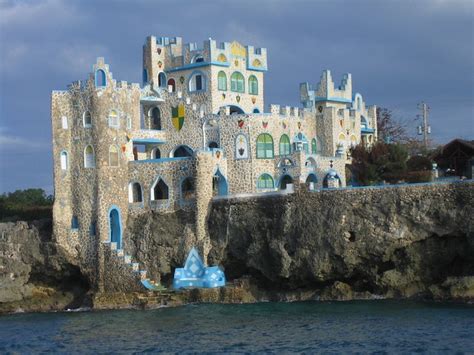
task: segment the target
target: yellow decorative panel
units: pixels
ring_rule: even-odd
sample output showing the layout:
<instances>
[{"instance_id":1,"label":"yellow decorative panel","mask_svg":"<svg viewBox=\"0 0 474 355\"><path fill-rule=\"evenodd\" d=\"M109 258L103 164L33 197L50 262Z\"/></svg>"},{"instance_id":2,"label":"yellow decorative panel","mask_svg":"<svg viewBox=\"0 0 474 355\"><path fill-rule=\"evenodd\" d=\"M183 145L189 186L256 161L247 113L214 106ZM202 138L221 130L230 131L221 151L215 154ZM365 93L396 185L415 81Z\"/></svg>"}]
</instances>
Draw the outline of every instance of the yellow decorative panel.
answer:
<instances>
[{"instance_id":1,"label":"yellow decorative panel","mask_svg":"<svg viewBox=\"0 0 474 355\"><path fill-rule=\"evenodd\" d=\"M227 62L227 59L225 55L223 54L219 54L218 58L217 56L217 61L222 62Z\"/></svg>"},{"instance_id":2,"label":"yellow decorative panel","mask_svg":"<svg viewBox=\"0 0 474 355\"><path fill-rule=\"evenodd\" d=\"M261 61L258 59L254 59L253 63L252 61L252 66L255 67L261 67L262 65Z\"/></svg>"},{"instance_id":3,"label":"yellow decorative panel","mask_svg":"<svg viewBox=\"0 0 474 355\"><path fill-rule=\"evenodd\" d=\"M241 57L246 58L246 48L239 43L235 41L231 43L231 53L233 56L237 56Z\"/></svg>"}]
</instances>

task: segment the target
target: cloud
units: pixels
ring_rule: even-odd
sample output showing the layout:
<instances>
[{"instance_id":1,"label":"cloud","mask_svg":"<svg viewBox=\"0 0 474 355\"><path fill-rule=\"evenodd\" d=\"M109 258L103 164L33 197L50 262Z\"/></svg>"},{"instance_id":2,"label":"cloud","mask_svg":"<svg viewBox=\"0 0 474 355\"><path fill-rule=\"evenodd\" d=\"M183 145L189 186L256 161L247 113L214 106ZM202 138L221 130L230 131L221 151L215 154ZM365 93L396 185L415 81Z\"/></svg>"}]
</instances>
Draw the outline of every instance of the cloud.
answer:
<instances>
[{"instance_id":1,"label":"cloud","mask_svg":"<svg viewBox=\"0 0 474 355\"><path fill-rule=\"evenodd\" d=\"M33 139L29 139L18 136L13 135L6 133L6 129L0 126L0 150L19 150L20 148L49 149L51 146L49 142L35 140Z\"/></svg>"}]
</instances>

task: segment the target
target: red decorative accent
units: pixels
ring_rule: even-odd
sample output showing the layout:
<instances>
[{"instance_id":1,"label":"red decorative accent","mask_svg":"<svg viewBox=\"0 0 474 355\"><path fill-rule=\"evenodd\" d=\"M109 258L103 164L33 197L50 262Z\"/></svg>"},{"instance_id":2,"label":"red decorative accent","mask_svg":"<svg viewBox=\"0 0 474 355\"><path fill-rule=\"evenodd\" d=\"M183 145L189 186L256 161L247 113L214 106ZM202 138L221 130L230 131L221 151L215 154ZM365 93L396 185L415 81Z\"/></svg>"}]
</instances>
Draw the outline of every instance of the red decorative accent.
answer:
<instances>
[{"instance_id":1,"label":"red decorative accent","mask_svg":"<svg viewBox=\"0 0 474 355\"><path fill-rule=\"evenodd\" d=\"M158 63L159 68L163 67L162 66L162 62L160 60Z\"/></svg>"},{"instance_id":2,"label":"red decorative accent","mask_svg":"<svg viewBox=\"0 0 474 355\"><path fill-rule=\"evenodd\" d=\"M221 152L220 151L216 151L216 156L218 160L220 157Z\"/></svg>"},{"instance_id":3,"label":"red decorative accent","mask_svg":"<svg viewBox=\"0 0 474 355\"><path fill-rule=\"evenodd\" d=\"M123 153L127 152L126 151L126 145L122 145L121 148Z\"/></svg>"},{"instance_id":4,"label":"red decorative accent","mask_svg":"<svg viewBox=\"0 0 474 355\"><path fill-rule=\"evenodd\" d=\"M160 56L161 52L161 48L157 48L157 52Z\"/></svg>"},{"instance_id":5,"label":"red decorative accent","mask_svg":"<svg viewBox=\"0 0 474 355\"><path fill-rule=\"evenodd\" d=\"M263 129L264 127L266 129L268 125L268 122L262 122Z\"/></svg>"},{"instance_id":6,"label":"red decorative accent","mask_svg":"<svg viewBox=\"0 0 474 355\"><path fill-rule=\"evenodd\" d=\"M243 128L244 124L244 120L240 119L239 118L238 123L239 128Z\"/></svg>"}]
</instances>

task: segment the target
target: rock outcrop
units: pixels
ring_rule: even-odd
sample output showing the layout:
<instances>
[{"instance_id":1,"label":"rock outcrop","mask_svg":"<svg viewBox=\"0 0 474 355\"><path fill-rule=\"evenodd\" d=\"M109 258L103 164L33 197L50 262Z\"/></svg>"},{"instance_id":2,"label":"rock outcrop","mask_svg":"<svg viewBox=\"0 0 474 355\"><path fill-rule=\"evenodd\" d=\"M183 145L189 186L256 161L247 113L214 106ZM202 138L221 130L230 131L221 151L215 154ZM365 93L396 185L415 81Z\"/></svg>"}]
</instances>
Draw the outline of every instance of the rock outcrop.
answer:
<instances>
[{"instance_id":1,"label":"rock outcrop","mask_svg":"<svg viewBox=\"0 0 474 355\"><path fill-rule=\"evenodd\" d=\"M51 220L42 220L30 223L25 222L7 223L0 223L0 313L25 310L34 311L60 310L77 307L83 304L88 290L88 282L81 274L80 269L57 244L51 241Z\"/></svg>"},{"instance_id":2,"label":"rock outcrop","mask_svg":"<svg viewBox=\"0 0 474 355\"><path fill-rule=\"evenodd\" d=\"M212 247L208 263L224 265L228 279L249 275L265 288L279 290L315 289L315 299L334 299L365 298L369 295L380 295L384 297L406 297L421 296L437 298L472 298L474 287L472 279L474 272L474 182L422 185L325 191L314 193L303 191L290 195L214 201L209 218L209 230Z\"/></svg>"}]
</instances>

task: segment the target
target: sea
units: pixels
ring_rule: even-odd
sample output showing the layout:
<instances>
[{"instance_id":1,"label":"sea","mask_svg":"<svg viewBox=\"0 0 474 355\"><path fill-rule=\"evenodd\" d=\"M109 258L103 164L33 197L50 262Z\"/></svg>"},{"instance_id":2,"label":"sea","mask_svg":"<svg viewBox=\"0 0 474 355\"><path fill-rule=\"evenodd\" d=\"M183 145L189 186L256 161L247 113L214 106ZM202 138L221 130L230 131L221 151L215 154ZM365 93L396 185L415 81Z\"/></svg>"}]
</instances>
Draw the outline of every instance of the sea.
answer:
<instances>
[{"instance_id":1,"label":"sea","mask_svg":"<svg viewBox=\"0 0 474 355\"><path fill-rule=\"evenodd\" d=\"M268 303L234 305L204 304L149 310L82 311L35 314L13 314L0 317L0 354L24 354L47 353L75 354L84 353L90 354L171 353L187 354L194 353L270 353L345 354L349 353L372 354L453 354L474 354L474 305L465 304L407 301L374 300L372 301Z\"/></svg>"}]
</instances>

